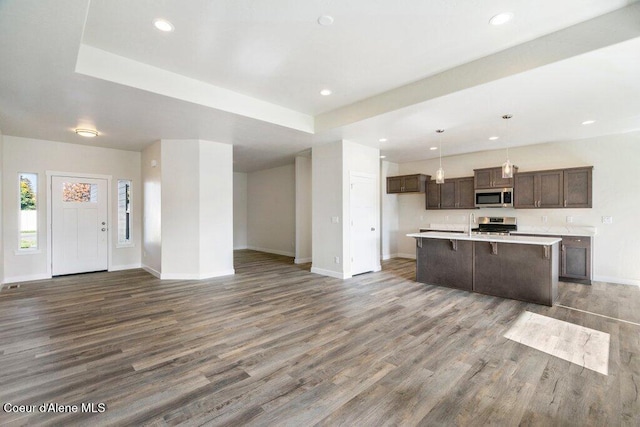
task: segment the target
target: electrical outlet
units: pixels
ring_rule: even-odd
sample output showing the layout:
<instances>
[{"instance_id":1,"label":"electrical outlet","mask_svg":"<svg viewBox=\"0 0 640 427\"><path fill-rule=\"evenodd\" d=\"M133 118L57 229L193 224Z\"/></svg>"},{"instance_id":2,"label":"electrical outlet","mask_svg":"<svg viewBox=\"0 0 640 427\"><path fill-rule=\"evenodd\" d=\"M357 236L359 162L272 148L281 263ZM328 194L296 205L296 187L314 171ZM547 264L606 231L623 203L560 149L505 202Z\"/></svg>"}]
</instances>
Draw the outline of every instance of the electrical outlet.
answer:
<instances>
[{"instance_id":1,"label":"electrical outlet","mask_svg":"<svg viewBox=\"0 0 640 427\"><path fill-rule=\"evenodd\" d=\"M613 217L611 216L603 216L602 219L602 223L605 224L612 224L613 222Z\"/></svg>"},{"instance_id":2,"label":"electrical outlet","mask_svg":"<svg viewBox=\"0 0 640 427\"><path fill-rule=\"evenodd\" d=\"M331 222L334 223L339 223L339 217L337 216L332 216L331 218Z\"/></svg>"},{"instance_id":3,"label":"electrical outlet","mask_svg":"<svg viewBox=\"0 0 640 427\"><path fill-rule=\"evenodd\" d=\"M340 262L340 261L339 257L335 256L337 257L334 257L334 262L337 264L341 263Z\"/></svg>"},{"instance_id":4,"label":"electrical outlet","mask_svg":"<svg viewBox=\"0 0 640 427\"><path fill-rule=\"evenodd\" d=\"M546 223L548 222L548 218L545 214L544 216L541 216L541 221L542 223Z\"/></svg>"},{"instance_id":5,"label":"electrical outlet","mask_svg":"<svg viewBox=\"0 0 640 427\"><path fill-rule=\"evenodd\" d=\"M571 216L567 216L566 218L566 222L569 223L573 223L573 217Z\"/></svg>"}]
</instances>

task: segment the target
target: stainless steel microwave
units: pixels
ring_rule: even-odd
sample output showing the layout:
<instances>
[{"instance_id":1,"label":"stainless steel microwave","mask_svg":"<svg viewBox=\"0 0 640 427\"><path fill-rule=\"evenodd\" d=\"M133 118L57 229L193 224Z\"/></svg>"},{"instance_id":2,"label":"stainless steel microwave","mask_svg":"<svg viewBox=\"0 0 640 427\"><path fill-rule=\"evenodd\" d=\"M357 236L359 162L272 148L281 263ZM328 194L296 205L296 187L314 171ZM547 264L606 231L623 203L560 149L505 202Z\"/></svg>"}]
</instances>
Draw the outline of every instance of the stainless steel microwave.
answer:
<instances>
[{"instance_id":1,"label":"stainless steel microwave","mask_svg":"<svg viewBox=\"0 0 640 427\"><path fill-rule=\"evenodd\" d=\"M498 188L494 189L479 189L475 190L475 207L513 207L513 188Z\"/></svg>"}]
</instances>

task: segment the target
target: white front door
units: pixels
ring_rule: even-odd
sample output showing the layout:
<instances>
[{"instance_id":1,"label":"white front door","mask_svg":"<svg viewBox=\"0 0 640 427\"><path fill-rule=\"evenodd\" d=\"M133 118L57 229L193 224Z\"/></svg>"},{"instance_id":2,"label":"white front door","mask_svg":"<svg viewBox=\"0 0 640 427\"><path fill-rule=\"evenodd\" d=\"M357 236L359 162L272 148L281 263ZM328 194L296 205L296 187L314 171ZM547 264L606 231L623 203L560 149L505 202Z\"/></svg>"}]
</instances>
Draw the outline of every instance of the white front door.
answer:
<instances>
[{"instance_id":1,"label":"white front door","mask_svg":"<svg viewBox=\"0 0 640 427\"><path fill-rule=\"evenodd\" d=\"M108 236L107 179L100 179L58 176L52 176L52 182L52 275L59 275L106 270L108 266Z\"/></svg>"},{"instance_id":2,"label":"white front door","mask_svg":"<svg viewBox=\"0 0 640 427\"><path fill-rule=\"evenodd\" d=\"M376 259L377 251L377 246L378 226L377 222L376 189L374 176L351 175L350 198L351 230L351 274L354 275L375 270L377 265Z\"/></svg>"}]
</instances>

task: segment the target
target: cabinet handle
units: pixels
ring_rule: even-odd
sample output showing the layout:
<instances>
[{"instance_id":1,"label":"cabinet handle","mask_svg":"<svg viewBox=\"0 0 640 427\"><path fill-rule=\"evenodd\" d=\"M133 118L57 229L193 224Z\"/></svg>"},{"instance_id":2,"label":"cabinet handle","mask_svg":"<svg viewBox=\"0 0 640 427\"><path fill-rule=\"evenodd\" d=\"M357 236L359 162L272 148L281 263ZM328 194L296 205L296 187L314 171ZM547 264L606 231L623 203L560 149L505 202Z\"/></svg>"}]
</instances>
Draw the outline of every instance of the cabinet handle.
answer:
<instances>
[{"instance_id":1,"label":"cabinet handle","mask_svg":"<svg viewBox=\"0 0 640 427\"><path fill-rule=\"evenodd\" d=\"M564 207L567 207L567 200L564 200Z\"/></svg>"},{"instance_id":2,"label":"cabinet handle","mask_svg":"<svg viewBox=\"0 0 640 427\"><path fill-rule=\"evenodd\" d=\"M548 246L544 246L544 259L549 259L550 257L550 247Z\"/></svg>"},{"instance_id":3,"label":"cabinet handle","mask_svg":"<svg viewBox=\"0 0 640 427\"><path fill-rule=\"evenodd\" d=\"M561 249L564 253L565 249L565 247L564 243L561 247Z\"/></svg>"},{"instance_id":4,"label":"cabinet handle","mask_svg":"<svg viewBox=\"0 0 640 427\"><path fill-rule=\"evenodd\" d=\"M496 242L490 242L491 248L491 254L496 255L498 254L498 243Z\"/></svg>"},{"instance_id":5,"label":"cabinet handle","mask_svg":"<svg viewBox=\"0 0 640 427\"><path fill-rule=\"evenodd\" d=\"M450 241L452 245L452 249L453 251L457 251L457 240L455 240L451 239Z\"/></svg>"}]
</instances>

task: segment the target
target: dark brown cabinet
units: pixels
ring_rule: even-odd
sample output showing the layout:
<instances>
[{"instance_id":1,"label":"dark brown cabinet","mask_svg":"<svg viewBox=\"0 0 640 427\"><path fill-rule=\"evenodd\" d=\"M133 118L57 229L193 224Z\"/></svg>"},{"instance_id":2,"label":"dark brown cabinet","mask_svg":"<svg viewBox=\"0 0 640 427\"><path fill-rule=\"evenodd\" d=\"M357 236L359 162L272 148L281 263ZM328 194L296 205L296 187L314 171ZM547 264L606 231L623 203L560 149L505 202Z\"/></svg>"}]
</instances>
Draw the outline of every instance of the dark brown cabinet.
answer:
<instances>
[{"instance_id":1,"label":"dark brown cabinet","mask_svg":"<svg viewBox=\"0 0 640 427\"><path fill-rule=\"evenodd\" d=\"M415 174L411 175L397 176L391 177L387 177L387 194L400 193L424 193L426 190L426 183L430 177L428 175L420 174Z\"/></svg>"},{"instance_id":2,"label":"dark brown cabinet","mask_svg":"<svg viewBox=\"0 0 640 427\"><path fill-rule=\"evenodd\" d=\"M564 169L564 207L571 208L592 208L592 173L593 167L583 167L581 168Z\"/></svg>"},{"instance_id":3,"label":"dark brown cabinet","mask_svg":"<svg viewBox=\"0 0 640 427\"><path fill-rule=\"evenodd\" d=\"M519 173L514 177L514 207L519 208L556 208L563 207L563 170L552 170L548 171Z\"/></svg>"},{"instance_id":4,"label":"dark brown cabinet","mask_svg":"<svg viewBox=\"0 0 640 427\"><path fill-rule=\"evenodd\" d=\"M427 186L426 209L474 209L474 181L473 177L446 179L444 184L436 184L434 180L428 182Z\"/></svg>"},{"instance_id":5,"label":"dark brown cabinet","mask_svg":"<svg viewBox=\"0 0 640 427\"><path fill-rule=\"evenodd\" d=\"M592 179L592 167L578 168L517 173L514 179L514 208L568 208L591 207Z\"/></svg>"},{"instance_id":6,"label":"dark brown cabinet","mask_svg":"<svg viewBox=\"0 0 640 427\"><path fill-rule=\"evenodd\" d=\"M418 282L451 287L471 291L473 287L473 242L452 238L451 240L433 239L421 239L421 247L417 250L416 267L416 279Z\"/></svg>"},{"instance_id":7,"label":"dark brown cabinet","mask_svg":"<svg viewBox=\"0 0 640 427\"><path fill-rule=\"evenodd\" d=\"M560 278L566 281L574 281L591 284L591 237L585 236L563 236L561 244Z\"/></svg>"},{"instance_id":8,"label":"dark brown cabinet","mask_svg":"<svg viewBox=\"0 0 640 427\"><path fill-rule=\"evenodd\" d=\"M502 178L502 167L494 167L492 168L474 169L474 188L477 189L506 188L510 188L514 186L514 178ZM514 166L514 176L518 169L518 168Z\"/></svg>"}]
</instances>

